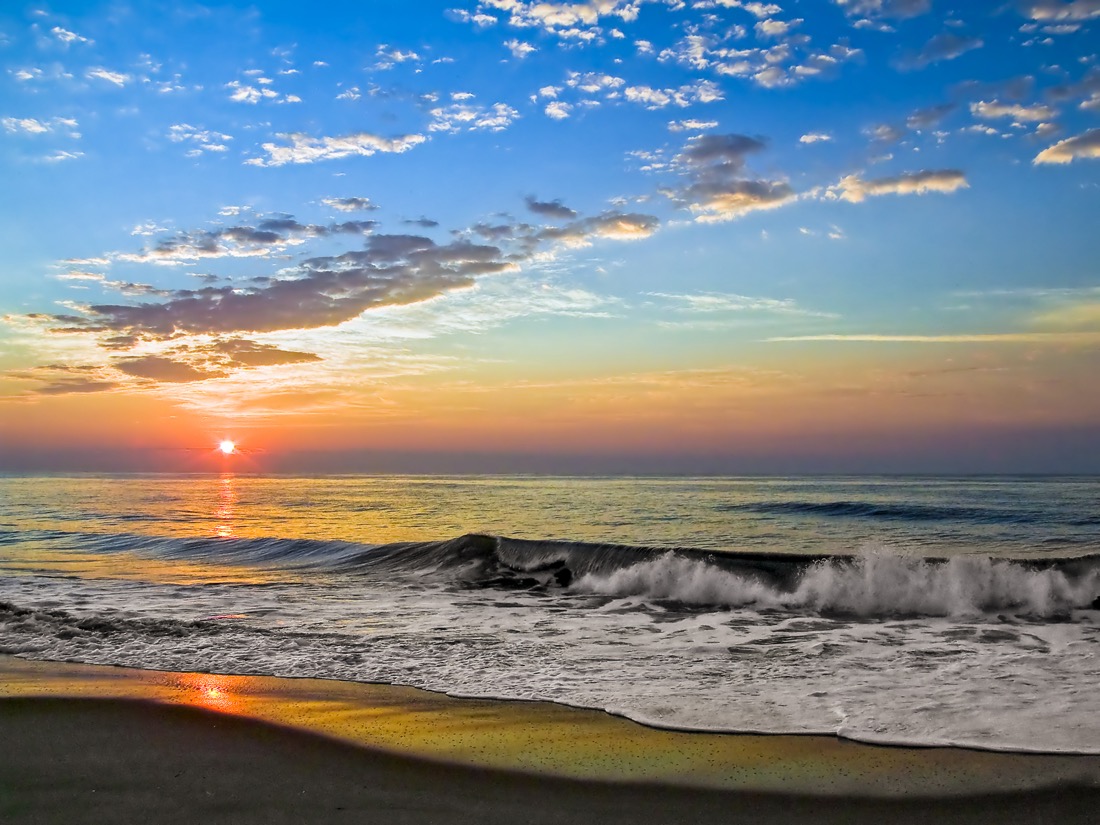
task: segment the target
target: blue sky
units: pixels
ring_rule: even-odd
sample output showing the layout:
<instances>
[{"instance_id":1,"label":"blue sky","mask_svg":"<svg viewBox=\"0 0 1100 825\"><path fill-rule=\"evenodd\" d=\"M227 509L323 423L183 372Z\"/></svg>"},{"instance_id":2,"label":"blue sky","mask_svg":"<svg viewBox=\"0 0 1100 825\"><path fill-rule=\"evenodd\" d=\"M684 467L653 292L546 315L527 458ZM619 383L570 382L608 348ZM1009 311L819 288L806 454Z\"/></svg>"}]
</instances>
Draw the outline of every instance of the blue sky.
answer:
<instances>
[{"instance_id":1,"label":"blue sky","mask_svg":"<svg viewBox=\"0 0 1100 825\"><path fill-rule=\"evenodd\" d=\"M64 466L66 455L114 456L111 466L148 467L152 452L232 435L272 456L370 454L445 455L510 455L508 469L569 468L562 456L606 455L609 467L740 469L1096 470L1100 288L1096 219L1100 181L1100 0L956 3L932 0L483 2L376 2L323 4L28 4L0 13L0 211L0 414L12 467Z\"/></svg>"}]
</instances>

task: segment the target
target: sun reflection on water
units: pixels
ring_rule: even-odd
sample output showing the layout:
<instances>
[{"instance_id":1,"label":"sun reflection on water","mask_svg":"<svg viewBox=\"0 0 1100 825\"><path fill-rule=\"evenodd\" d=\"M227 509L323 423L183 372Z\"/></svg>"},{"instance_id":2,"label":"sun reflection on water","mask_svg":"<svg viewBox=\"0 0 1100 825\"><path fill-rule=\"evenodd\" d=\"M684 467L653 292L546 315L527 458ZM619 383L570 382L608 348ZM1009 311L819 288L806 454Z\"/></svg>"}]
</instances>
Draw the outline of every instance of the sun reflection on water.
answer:
<instances>
[{"instance_id":1,"label":"sun reflection on water","mask_svg":"<svg viewBox=\"0 0 1100 825\"><path fill-rule=\"evenodd\" d=\"M232 473L221 475L218 490L218 499L215 514L216 522L215 535L220 538L236 538L235 527L235 520L238 501L238 495L236 487L236 478Z\"/></svg>"}]
</instances>

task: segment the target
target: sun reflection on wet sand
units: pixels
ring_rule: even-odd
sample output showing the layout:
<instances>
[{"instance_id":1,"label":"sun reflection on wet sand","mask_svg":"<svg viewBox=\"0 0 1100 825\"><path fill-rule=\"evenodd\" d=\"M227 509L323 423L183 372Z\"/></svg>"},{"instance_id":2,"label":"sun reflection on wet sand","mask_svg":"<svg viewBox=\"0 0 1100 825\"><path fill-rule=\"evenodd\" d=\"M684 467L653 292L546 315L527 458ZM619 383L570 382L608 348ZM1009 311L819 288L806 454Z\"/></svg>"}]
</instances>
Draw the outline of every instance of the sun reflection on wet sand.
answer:
<instances>
[{"instance_id":1,"label":"sun reflection on wet sand","mask_svg":"<svg viewBox=\"0 0 1100 825\"><path fill-rule=\"evenodd\" d=\"M215 535L220 538L235 538L234 526L238 497L236 486L236 477L228 472L220 477L218 492L218 500L215 512L216 523Z\"/></svg>"},{"instance_id":2,"label":"sun reflection on wet sand","mask_svg":"<svg viewBox=\"0 0 1100 825\"><path fill-rule=\"evenodd\" d=\"M240 713L244 710L241 698L235 689L241 681L240 677L234 678L214 674L192 673L180 673L172 680L179 691L173 699L179 703L226 713Z\"/></svg>"}]
</instances>

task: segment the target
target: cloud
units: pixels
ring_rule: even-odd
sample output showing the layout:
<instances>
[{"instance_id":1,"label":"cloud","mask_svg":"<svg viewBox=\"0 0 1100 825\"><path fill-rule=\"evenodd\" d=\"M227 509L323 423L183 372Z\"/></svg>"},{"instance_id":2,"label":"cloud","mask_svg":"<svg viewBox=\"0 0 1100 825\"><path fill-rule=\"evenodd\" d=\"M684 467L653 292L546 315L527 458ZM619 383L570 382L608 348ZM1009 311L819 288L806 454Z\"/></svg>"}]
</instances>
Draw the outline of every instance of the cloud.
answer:
<instances>
[{"instance_id":1,"label":"cloud","mask_svg":"<svg viewBox=\"0 0 1100 825\"><path fill-rule=\"evenodd\" d=\"M577 249L591 246L593 242L604 239L619 240L639 240L652 236L660 226L659 220L654 216L637 213L629 213L613 210L601 214L571 221L561 226L549 226L536 229L523 225L513 228L512 240L518 245L521 257L534 257L537 251L546 247L560 247L568 249Z\"/></svg>"},{"instance_id":2,"label":"cloud","mask_svg":"<svg viewBox=\"0 0 1100 825\"><path fill-rule=\"evenodd\" d=\"M559 120L568 119L572 110L572 105L563 101L552 101L545 106L544 113L552 119Z\"/></svg>"},{"instance_id":3,"label":"cloud","mask_svg":"<svg viewBox=\"0 0 1100 825\"><path fill-rule=\"evenodd\" d=\"M1033 323L1037 325L1089 330L1100 330L1100 301L1093 300L1059 307L1039 314L1032 319Z\"/></svg>"},{"instance_id":4,"label":"cloud","mask_svg":"<svg viewBox=\"0 0 1100 825\"><path fill-rule=\"evenodd\" d=\"M235 80L225 84L225 88L234 90L229 100L254 105L263 100L268 100L282 104L301 102L301 98L292 94L283 95L269 86L274 80L259 75L254 81L260 85L253 86ZM255 74L255 70L244 73L247 74ZM347 94L336 97L340 99Z\"/></svg>"},{"instance_id":5,"label":"cloud","mask_svg":"<svg viewBox=\"0 0 1100 825\"><path fill-rule=\"evenodd\" d=\"M240 367L255 367L314 362L322 360L319 356L313 353L284 350L276 346L238 338L231 338L214 343L208 348L209 352L225 356L230 365Z\"/></svg>"},{"instance_id":6,"label":"cloud","mask_svg":"<svg viewBox=\"0 0 1100 825\"><path fill-rule=\"evenodd\" d=\"M578 213L574 210L562 204L561 199L556 199L552 201L539 201L530 195L525 198L526 207L532 212L546 217L550 217L558 219L571 219L576 218Z\"/></svg>"},{"instance_id":7,"label":"cloud","mask_svg":"<svg viewBox=\"0 0 1100 825\"><path fill-rule=\"evenodd\" d=\"M755 24L754 28L758 36L769 38L781 38L789 34L790 30L803 22L801 18L788 21L784 21L773 19L767 19L759 21Z\"/></svg>"},{"instance_id":8,"label":"cloud","mask_svg":"<svg viewBox=\"0 0 1100 825\"><path fill-rule=\"evenodd\" d=\"M1082 344L1091 344L1100 342L1100 332L1022 332L1020 333L993 333L929 335L865 334L830 334L795 336L779 336L763 339L768 342L856 342L879 343L919 343L942 344L976 343L1037 344L1047 343L1056 345L1077 343Z\"/></svg>"},{"instance_id":9,"label":"cloud","mask_svg":"<svg viewBox=\"0 0 1100 825\"><path fill-rule=\"evenodd\" d=\"M429 131L439 131L451 133L462 131L503 131L519 116L519 112L503 103L496 103L489 107L483 107L475 104L455 103L449 106L433 108L429 112L433 120L428 125Z\"/></svg>"},{"instance_id":10,"label":"cloud","mask_svg":"<svg viewBox=\"0 0 1100 825\"><path fill-rule=\"evenodd\" d=\"M1100 129L1094 128L1076 136L1061 141L1040 152L1033 160L1033 164L1066 164L1078 159L1100 158Z\"/></svg>"},{"instance_id":11,"label":"cloud","mask_svg":"<svg viewBox=\"0 0 1100 825\"><path fill-rule=\"evenodd\" d=\"M322 203L330 207L338 210L347 212L358 211L371 211L379 208L367 198L357 197L348 197L346 198L326 198L322 199Z\"/></svg>"},{"instance_id":12,"label":"cloud","mask_svg":"<svg viewBox=\"0 0 1100 825\"><path fill-rule=\"evenodd\" d=\"M119 87L124 87L132 78L129 74L114 72L102 67L95 67L85 72L85 77L89 79L99 79Z\"/></svg>"},{"instance_id":13,"label":"cloud","mask_svg":"<svg viewBox=\"0 0 1100 825\"><path fill-rule=\"evenodd\" d=\"M669 121L667 127L670 132L677 133L687 131L703 131L717 127L718 121L705 121L694 119L688 119L679 121Z\"/></svg>"},{"instance_id":14,"label":"cloud","mask_svg":"<svg viewBox=\"0 0 1100 825\"><path fill-rule=\"evenodd\" d=\"M1048 21L1086 20L1100 18L1100 0L1071 0L1067 3L1063 0L1025 0L1019 4L1022 13L1033 20Z\"/></svg>"},{"instance_id":15,"label":"cloud","mask_svg":"<svg viewBox=\"0 0 1100 825\"><path fill-rule=\"evenodd\" d=\"M203 380L224 375L224 373L200 370L186 363L157 355L114 359L113 365L119 370L131 376L150 379L158 382L177 383L184 383Z\"/></svg>"},{"instance_id":16,"label":"cloud","mask_svg":"<svg viewBox=\"0 0 1100 825\"><path fill-rule=\"evenodd\" d=\"M799 138L799 142L805 144L811 144L819 142L825 142L830 141L833 139L831 134L825 133L808 133L803 135Z\"/></svg>"},{"instance_id":17,"label":"cloud","mask_svg":"<svg viewBox=\"0 0 1100 825\"><path fill-rule=\"evenodd\" d=\"M33 390L35 394L51 396L68 394L101 392L113 390L120 386L117 382L78 377L66 379L59 379Z\"/></svg>"},{"instance_id":18,"label":"cloud","mask_svg":"<svg viewBox=\"0 0 1100 825\"><path fill-rule=\"evenodd\" d=\"M277 279L262 279L261 285L251 288L209 286L195 290L175 290L168 301L156 303L90 305L82 316L54 316L54 320L70 325L59 332L94 330L167 341L182 334L220 334L318 328L344 323L371 308L420 302L454 289L471 287L476 277L515 269L498 247L458 241L442 246L425 237L406 235L374 235L367 239L366 249L333 256L309 258ZM187 239L203 233L187 233ZM164 367L154 362L151 368Z\"/></svg>"},{"instance_id":19,"label":"cloud","mask_svg":"<svg viewBox=\"0 0 1100 825\"><path fill-rule=\"evenodd\" d=\"M617 90L624 86L626 82L623 78L599 72L589 72L585 73L569 72L565 84L587 94L605 93L610 97L618 97Z\"/></svg>"},{"instance_id":20,"label":"cloud","mask_svg":"<svg viewBox=\"0 0 1100 825\"><path fill-rule=\"evenodd\" d=\"M782 7L772 3L754 2L751 0L714 0L714 5L730 8L741 8L748 12L759 19L767 18L782 13Z\"/></svg>"},{"instance_id":21,"label":"cloud","mask_svg":"<svg viewBox=\"0 0 1100 825\"><path fill-rule=\"evenodd\" d=\"M207 152L228 152L227 142L233 140L232 136L212 131L194 127L188 124L176 124L169 127L168 135L170 141L177 143L190 143L194 148L188 151L188 156L197 156Z\"/></svg>"},{"instance_id":22,"label":"cloud","mask_svg":"<svg viewBox=\"0 0 1100 825\"><path fill-rule=\"evenodd\" d=\"M907 127L914 130L931 127L937 125L948 115L958 107L953 102L917 109L909 115L906 120Z\"/></svg>"},{"instance_id":23,"label":"cloud","mask_svg":"<svg viewBox=\"0 0 1100 825\"><path fill-rule=\"evenodd\" d=\"M895 176L865 180L856 175L850 175L843 178L834 186L829 188L827 195L856 203L863 201L866 197L890 194L924 194L930 192L950 193L969 186L964 174L960 170L947 169L905 173Z\"/></svg>"},{"instance_id":24,"label":"cloud","mask_svg":"<svg viewBox=\"0 0 1100 825\"><path fill-rule=\"evenodd\" d=\"M60 162L68 160L74 160L84 156L84 153L79 151L74 152L70 151L60 150L50 155L45 156L41 159L47 162L52 163Z\"/></svg>"},{"instance_id":25,"label":"cloud","mask_svg":"<svg viewBox=\"0 0 1100 825\"><path fill-rule=\"evenodd\" d=\"M1058 112L1050 107L1042 104L1027 106L1019 104L1004 103L994 100L992 101L978 101L970 104L970 111L972 115L985 119L1011 118L1016 122L1032 122L1049 120L1057 116Z\"/></svg>"},{"instance_id":26,"label":"cloud","mask_svg":"<svg viewBox=\"0 0 1100 825\"><path fill-rule=\"evenodd\" d=\"M708 103L723 100L723 95L719 87L711 81L703 80L674 89L670 88L660 89L642 85L626 87L624 91L625 99L631 102L638 103L652 110L660 109L670 105L675 105L682 108L695 103Z\"/></svg>"},{"instance_id":27,"label":"cloud","mask_svg":"<svg viewBox=\"0 0 1100 825\"><path fill-rule=\"evenodd\" d=\"M236 258L265 256L302 242L306 238L326 237L344 234L362 234L371 232L376 225L375 221L348 221L324 225L302 224L288 216L263 219L256 226L238 225L209 230L183 232L160 241L152 249L144 249L139 253L116 253L114 259L132 263L148 263L175 264L202 259L231 257Z\"/></svg>"},{"instance_id":28,"label":"cloud","mask_svg":"<svg viewBox=\"0 0 1100 825\"><path fill-rule=\"evenodd\" d=\"M485 0L477 5L476 13L458 10L452 12L455 18L481 26L490 25L497 21L495 14L506 13L508 25L518 28L536 28L563 39L578 42L600 42L603 31L599 24L602 18L616 18L625 22L630 22L638 18L640 0L590 0L586 2L546 2L542 0L527 3L520 0Z\"/></svg>"},{"instance_id":29,"label":"cloud","mask_svg":"<svg viewBox=\"0 0 1100 825\"><path fill-rule=\"evenodd\" d=\"M419 63L422 57L417 53L411 50L403 51L396 48L390 49L387 44L382 44L376 48L376 55L379 59L372 68L381 71L389 70L400 64L407 62Z\"/></svg>"},{"instance_id":30,"label":"cloud","mask_svg":"<svg viewBox=\"0 0 1100 825\"><path fill-rule=\"evenodd\" d=\"M776 208L792 201L796 196L789 184L783 181L752 179L744 174L747 155L760 151L766 146L760 139L738 134L708 134L689 140L676 160L688 178L688 184L677 188L665 188L660 191L680 207L695 213L697 222L718 222L732 220L753 211Z\"/></svg>"},{"instance_id":31,"label":"cloud","mask_svg":"<svg viewBox=\"0 0 1100 825\"><path fill-rule=\"evenodd\" d=\"M792 35L783 37L766 48L732 48L728 37L719 37L696 30L677 41L672 47L662 50L658 56L659 62L674 62L692 71L710 71L722 76L745 78L764 88L780 88L795 85L809 78L822 77L834 72L844 63L862 56L863 52L840 43L834 44L824 51L810 48L811 39L804 35Z\"/></svg>"},{"instance_id":32,"label":"cloud","mask_svg":"<svg viewBox=\"0 0 1100 825\"><path fill-rule=\"evenodd\" d=\"M0 119L0 123L7 132L13 134L39 135L53 133L62 129L70 129L69 137L76 139L82 137L78 131L78 123L75 119L56 117L49 120L40 120L33 118L23 118L5 117Z\"/></svg>"},{"instance_id":33,"label":"cloud","mask_svg":"<svg viewBox=\"0 0 1100 825\"><path fill-rule=\"evenodd\" d=\"M657 292L646 292L645 295L661 299L669 303L679 312L693 314L740 313L746 312L833 318L832 314L815 312L799 307L793 299L779 299L754 297L730 293L707 292L683 294L673 294Z\"/></svg>"},{"instance_id":34,"label":"cloud","mask_svg":"<svg viewBox=\"0 0 1100 825\"><path fill-rule=\"evenodd\" d=\"M917 16L927 13L931 7L931 0L833 0L849 16L877 18L908 18Z\"/></svg>"},{"instance_id":35,"label":"cloud","mask_svg":"<svg viewBox=\"0 0 1100 825\"><path fill-rule=\"evenodd\" d=\"M301 133L281 134L277 136L289 144L263 143L262 147L268 154L268 159L253 158L245 162L250 165L263 166L281 166L289 163L300 164L355 156L368 157L378 153L403 153L426 141L426 137L419 134L411 134L388 138L365 132L361 132L342 136L317 138Z\"/></svg>"},{"instance_id":36,"label":"cloud","mask_svg":"<svg viewBox=\"0 0 1100 825\"><path fill-rule=\"evenodd\" d=\"M519 59L523 59L535 52L538 51L537 47L525 42L520 41L516 39L512 39L504 42L504 46L509 49L513 56Z\"/></svg>"},{"instance_id":37,"label":"cloud","mask_svg":"<svg viewBox=\"0 0 1100 825\"><path fill-rule=\"evenodd\" d=\"M956 59L967 52L983 47L984 43L980 38L959 36L951 33L943 33L933 37L917 52L904 55L898 62L898 67L902 69L920 69L937 62Z\"/></svg>"},{"instance_id":38,"label":"cloud","mask_svg":"<svg viewBox=\"0 0 1100 825\"><path fill-rule=\"evenodd\" d=\"M74 43L94 44L95 41L63 28L59 26L55 26L50 29L50 33L61 43L68 46Z\"/></svg>"},{"instance_id":39,"label":"cloud","mask_svg":"<svg viewBox=\"0 0 1100 825\"><path fill-rule=\"evenodd\" d=\"M684 148L682 156L689 164L700 165L719 163L733 167L739 171L744 165L747 155L764 149L766 145L761 139L738 134L709 134L700 136L689 141Z\"/></svg>"}]
</instances>

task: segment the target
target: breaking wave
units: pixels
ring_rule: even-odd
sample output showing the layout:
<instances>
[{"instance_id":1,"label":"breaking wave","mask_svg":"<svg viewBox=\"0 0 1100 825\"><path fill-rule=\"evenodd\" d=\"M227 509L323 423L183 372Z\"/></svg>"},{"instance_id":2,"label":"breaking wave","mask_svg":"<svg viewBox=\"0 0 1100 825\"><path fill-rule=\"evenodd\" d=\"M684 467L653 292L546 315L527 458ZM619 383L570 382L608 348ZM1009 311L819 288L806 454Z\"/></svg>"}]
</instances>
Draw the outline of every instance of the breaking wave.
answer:
<instances>
[{"instance_id":1,"label":"breaking wave","mask_svg":"<svg viewBox=\"0 0 1100 825\"><path fill-rule=\"evenodd\" d=\"M1051 567L1036 569L1015 562L995 561L985 557L961 557L940 561L928 561L877 551L846 560L819 561L806 567L790 589L777 586L775 582L714 568L705 562L672 554L603 575L595 574L580 579L576 588L590 593L671 601L684 604L858 615L864 617L889 616L944 616L961 617L1004 612L1043 618L1066 617L1072 610L1100 606L1100 569L1094 568L1076 575Z\"/></svg>"},{"instance_id":2,"label":"breaking wave","mask_svg":"<svg viewBox=\"0 0 1100 825\"><path fill-rule=\"evenodd\" d=\"M213 564L250 565L380 579L429 579L468 588L492 588L552 594L582 594L723 609L738 608L875 616L967 616L1006 613L1061 620L1077 609L1100 609L1100 556L1034 560L1006 560L974 555L940 559L917 558L880 549L851 555L814 556L706 551L688 548L663 548L562 541L539 541L473 534L445 540L368 545L349 542L273 538L253 539L168 538L120 534L49 534L41 538L96 552L127 552L169 560L183 559Z\"/></svg>"}]
</instances>

